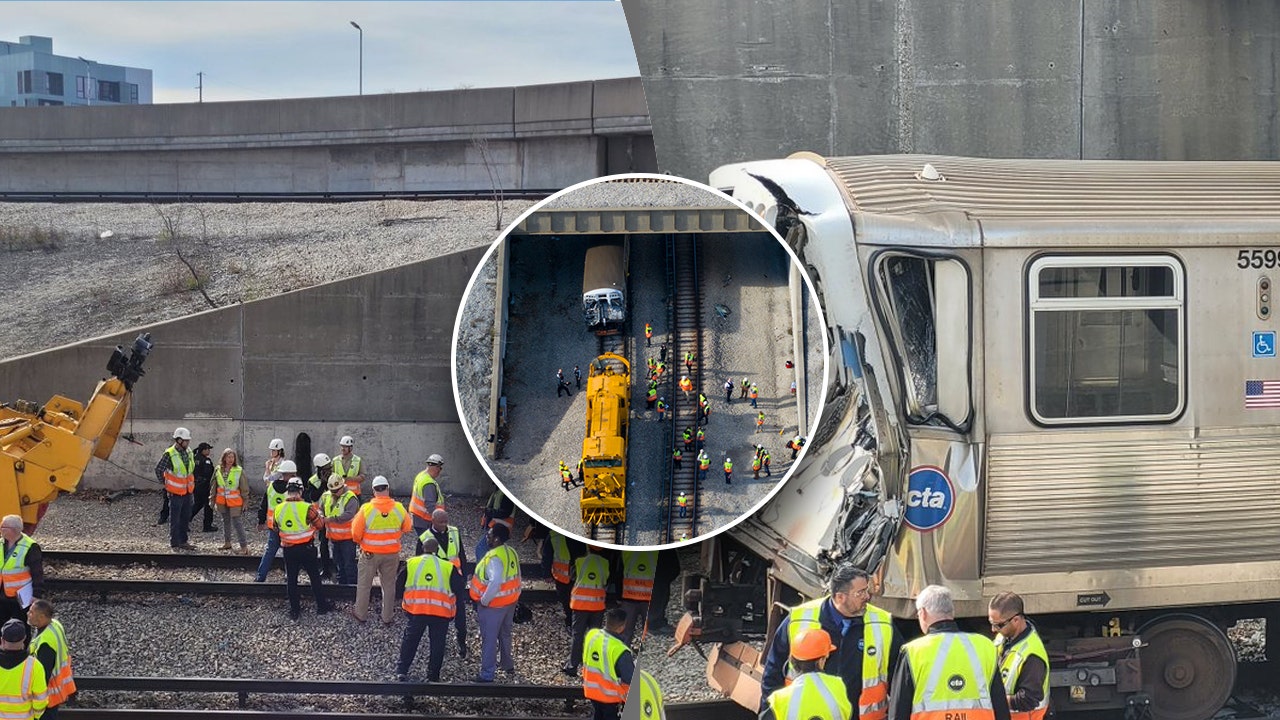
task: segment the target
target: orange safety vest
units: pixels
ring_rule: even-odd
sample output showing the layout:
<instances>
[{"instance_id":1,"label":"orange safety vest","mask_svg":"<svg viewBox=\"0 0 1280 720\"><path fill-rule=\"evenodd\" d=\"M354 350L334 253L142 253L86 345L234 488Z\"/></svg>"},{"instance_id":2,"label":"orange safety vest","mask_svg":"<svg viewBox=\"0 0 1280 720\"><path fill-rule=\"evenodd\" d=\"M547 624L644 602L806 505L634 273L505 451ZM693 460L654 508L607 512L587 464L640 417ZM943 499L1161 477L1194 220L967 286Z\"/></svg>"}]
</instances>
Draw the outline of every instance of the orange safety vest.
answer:
<instances>
[{"instance_id":1,"label":"orange safety vest","mask_svg":"<svg viewBox=\"0 0 1280 720\"><path fill-rule=\"evenodd\" d=\"M215 470L215 477L217 488L214 504L231 508L243 506L243 499L240 482L242 471L240 465L233 466L225 477L222 473L222 468L220 464Z\"/></svg>"},{"instance_id":2,"label":"orange safety vest","mask_svg":"<svg viewBox=\"0 0 1280 720\"><path fill-rule=\"evenodd\" d=\"M490 550L478 564L469 584L469 593L472 599L479 602L486 592L491 582L500 582L499 587L489 606L494 608L512 605L518 601L521 590L521 579L518 556L512 548L505 544ZM503 574L501 578L488 578L489 559L496 555L502 560L502 570Z\"/></svg>"},{"instance_id":3,"label":"orange safety vest","mask_svg":"<svg viewBox=\"0 0 1280 720\"><path fill-rule=\"evenodd\" d=\"M588 554L577 559L575 564L576 572L575 582L570 594L570 609L591 612L599 612L605 610L605 588L608 577L608 563L602 556L588 552Z\"/></svg>"},{"instance_id":4,"label":"orange safety vest","mask_svg":"<svg viewBox=\"0 0 1280 720\"><path fill-rule=\"evenodd\" d=\"M406 585L401 607L410 614L452 618L456 615L456 600L450 589L450 576L454 569L451 564L435 555L420 555L409 559L407 563Z\"/></svg>"},{"instance_id":5,"label":"orange safety vest","mask_svg":"<svg viewBox=\"0 0 1280 720\"><path fill-rule=\"evenodd\" d=\"M691 391L693 387L692 381L687 377L682 377L682 378L679 384L682 391L687 392Z\"/></svg>"},{"instance_id":6,"label":"orange safety vest","mask_svg":"<svg viewBox=\"0 0 1280 720\"><path fill-rule=\"evenodd\" d=\"M353 479L361 474L362 461L359 455L352 454L350 468L344 468L342 455L332 458L332 467L333 473L343 478L347 488L359 498L361 491L360 481Z\"/></svg>"},{"instance_id":7,"label":"orange safety vest","mask_svg":"<svg viewBox=\"0 0 1280 720\"><path fill-rule=\"evenodd\" d=\"M4 559L3 564L0 568L0 581L3 585L4 593L7 597L14 598L18 597L21 590L32 585L32 577L26 561L28 552L34 541L27 535L23 533L16 542L13 548Z\"/></svg>"},{"instance_id":8,"label":"orange safety vest","mask_svg":"<svg viewBox=\"0 0 1280 720\"><path fill-rule=\"evenodd\" d=\"M343 494L339 497L335 498L332 491L328 491L324 496L322 509L323 515L326 519L326 536L331 541L352 541L352 525L354 521L354 516L345 522L338 522L334 519L338 517L344 512L348 502L357 499L354 493L344 488Z\"/></svg>"},{"instance_id":9,"label":"orange safety vest","mask_svg":"<svg viewBox=\"0 0 1280 720\"><path fill-rule=\"evenodd\" d=\"M571 582L570 569L571 555L566 538L552 530L548 537L553 549L553 558L551 571L554 581L561 584L567 584Z\"/></svg>"},{"instance_id":10,"label":"orange safety vest","mask_svg":"<svg viewBox=\"0 0 1280 720\"><path fill-rule=\"evenodd\" d=\"M177 451L176 446L171 446L165 451L170 459L170 468L165 470L163 474L167 491L174 495L183 496L194 492L194 477L193 473L194 459L188 454L185 458Z\"/></svg>"},{"instance_id":11,"label":"orange safety vest","mask_svg":"<svg viewBox=\"0 0 1280 720\"><path fill-rule=\"evenodd\" d=\"M381 512L374 505L372 500L365 503L359 511L364 517L364 531L360 544L361 550L373 554L386 554L399 553L401 545L402 525L409 513L400 502L394 502L390 511L386 513Z\"/></svg>"},{"instance_id":12,"label":"orange safety vest","mask_svg":"<svg viewBox=\"0 0 1280 720\"><path fill-rule=\"evenodd\" d=\"M584 639L583 666L583 688L585 697L598 703L618 705L625 701L630 687L618 677L615 670L618 659L629 650L623 641L600 629L592 628L587 633Z\"/></svg>"}]
</instances>

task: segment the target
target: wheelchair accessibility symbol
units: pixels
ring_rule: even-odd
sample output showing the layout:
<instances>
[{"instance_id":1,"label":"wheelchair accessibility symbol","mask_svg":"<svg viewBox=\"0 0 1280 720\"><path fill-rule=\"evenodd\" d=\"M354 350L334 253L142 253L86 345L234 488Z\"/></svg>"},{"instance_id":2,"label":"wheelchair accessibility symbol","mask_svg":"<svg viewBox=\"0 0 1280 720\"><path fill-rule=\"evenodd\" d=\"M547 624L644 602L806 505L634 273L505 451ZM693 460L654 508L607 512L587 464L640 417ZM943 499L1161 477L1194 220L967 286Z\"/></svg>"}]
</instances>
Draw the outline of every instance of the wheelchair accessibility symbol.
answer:
<instances>
[{"instance_id":1,"label":"wheelchair accessibility symbol","mask_svg":"<svg viewBox=\"0 0 1280 720\"><path fill-rule=\"evenodd\" d=\"M1252 356L1255 358L1273 358L1277 357L1276 341L1276 331L1256 331L1252 333Z\"/></svg>"}]
</instances>

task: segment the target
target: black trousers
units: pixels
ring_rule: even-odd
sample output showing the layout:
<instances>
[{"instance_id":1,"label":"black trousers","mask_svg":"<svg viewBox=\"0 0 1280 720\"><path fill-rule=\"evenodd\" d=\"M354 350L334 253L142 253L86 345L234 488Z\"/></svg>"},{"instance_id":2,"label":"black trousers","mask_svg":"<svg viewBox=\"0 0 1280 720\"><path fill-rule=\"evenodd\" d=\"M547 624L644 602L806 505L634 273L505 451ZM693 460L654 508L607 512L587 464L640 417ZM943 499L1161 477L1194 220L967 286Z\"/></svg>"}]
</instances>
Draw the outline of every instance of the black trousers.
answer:
<instances>
[{"instance_id":1,"label":"black trousers","mask_svg":"<svg viewBox=\"0 0 1280 720\"><path fill-rule=\"evenodd\" d=\"M586 631L592 628L599 628L603 617L603 611L589 611L573 610L573 631L570 655L566 665L575 669L579 668L582 663Z\"/></svg>"},{"instance_id":2,"label":"black trousers","mask_svg":"<svg viewBox=\"0 0 1280 720\"><path fill-rule=\"evenodd\" d=\"M439 681L444 658L446 637L450 619L445 617L411 614L402 639L396 673L407 675L416 655L423 635L427 634L429 642L427 680L434 682Z\"/></svg>"},{"instance_id":3,"label":"black trousers","mask_svg":"<svg viewBox=\"0 0 1280 720\"><path fill-rule=\"evenodd\" d=\"M451 576L451 589L456 599L456 611L453 621L456 632L457 641L460 648L465 647L467 636L467 608L471 603L466 578L459 572L455 571Z\"/></svg>"},{"instance_id":4,"label":"black trousers","mask_svg":"<svg viewBox=\"0 0 1280 720\"><path fill-rule=\"evenodd\" d=\"M572 628L573 612L570 607L570 603L572 587L571 583L566 583L554 582L558 601L562 607L564 614L564 620L566 628Z\"/></svg>"},{"instance_id":5,"label":"black trousers","mask_svg":"<svg viewBox=\"0 0 1280 720\"><path fill-rule=\"evenodd\" d=\"M194 498L195 498L189 521L194 521L195 517L203 511L203 519L202 530L209 531L213 526L214 511L208 504L211 487L211 481L203 480L197 480L195 483Z\"/></svg>"},{"instance_id":6,"label":"black trousers","mask_svg":"<svg viewBox=\"0 0 1280 720\"><path fill-rule=\"evenodd\" d=\"M621 703L604 703L594 700L590 700L593 710L592 720L618 720L620 716Z\"/></svg>"},{"instance_id":7,"label":"black trousers","mask_svg":"<svg viewBox=\"0 0 1280 720\"><path fill-rule=\"evenodd\" d=\"M287 593L291 613L300 613L300 597L298 579L300 571L306 570L311 586L318 612L328 608L321 591L317 557L314 545L310 542L302 544L284 547L283 552L286 573Z\"/></svg>"},{"instance_id":8,"label":"black trousers","mask_svg":"<svg viewBox=\"0 0 1280 720\"><path fill-rule=\"evenodd\" d=\"M334 568L334 564L331 555L329 542L324 528L317 530L317 535L319 539L319 551L318 555L319 561L318 566L323 574L331 574Z\"/></svg>"}]
</instances>

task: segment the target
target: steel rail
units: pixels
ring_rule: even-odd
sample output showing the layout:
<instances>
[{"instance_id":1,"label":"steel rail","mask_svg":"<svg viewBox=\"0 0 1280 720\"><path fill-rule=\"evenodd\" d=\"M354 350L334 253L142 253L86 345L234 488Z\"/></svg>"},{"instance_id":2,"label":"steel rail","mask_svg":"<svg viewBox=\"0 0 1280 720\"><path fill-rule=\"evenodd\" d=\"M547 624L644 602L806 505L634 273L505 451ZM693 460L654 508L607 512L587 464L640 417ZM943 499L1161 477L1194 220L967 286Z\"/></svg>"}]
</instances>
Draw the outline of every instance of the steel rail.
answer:
<instances>
[{"instance_id":1,"label":"steel rail","mask_svg":"<svg viewBox=\"0 0 1280 720\"><path fill-rule=\"evenodd\" d=\"M111 593L144 594L209 595L286 597L286 585L282 583L187 581L128 580L118 579L81 579L46 577L44 583L46 589L59 593L97 594L104 602ZM356 585L324 585L320 588L325 597L330 599L355 600ZM521 593L521 599L528 602L539 603L556 601L555 590L524 588Z\"/></svg>"},{"instance_id":2,"label":"steel rail","mask_svg":"<svg viewBox=\"0 0 1280 720\"><path fill-rule=\"evenodd\" d=\"M246 556L214 554L76 551L44 550L42 559L55 566L63 563L99 566L154 565L158 567L202 569L239 569L255 572L261 559L257 554ZM537 563L521 563L521 576L532 579L548 578L549 574ZM474 572L474 562L463 564L463 573ZM283 568L283 558L273 558L273 568Z\"/></svg>"},{"instance_id":3,"label":"steel rail","mask_svg":"<svg viewBox=\"0 0 1280 720\"><path fill-rule=\"evenodd\" d=\"M139 709L111 708L82 708L73 703L62 707L59 714L61 718L92 720L193 720L338 720L422 720L423 714L359 712L355 713L299 711ZM667 720L704 720L711 717L720 720L753 720L756 715L728 699L696 702L666 704L664 709ZM563 720L567 717L581 717L581 712L573 716L557 715L533 715L525 713L506 716L486 715L487 720ZM475 720L476 714L466 715L430 715L435 720ZM1280 720L1274 716L1266 720Z\"/></svg>"},{"instance_id":4,"label":"steel rail","mask_svg":"<svg viewBox=\"0 0 1280 720\"><path fill-rule=\"evenodd\" d=\"M682 447L685 456L679 468L668 458L668 479L666 483L666 533L665 542L677 542L682 536L693 540L697 535L697 522L701 510L700 491L703 481L698 481L697 456L704 446L696 440L696 432L702 427L701 409L698 403L698 395L706 392L702 370L703 335L697 246L699 236L691 234L669 236L668 247L668 281L671 286L672 301L670 305L673 382L677 375L689 375L694 388L688 396L677 389L672 392L672 447ZM684 492L690 508L684 517L680 516L677 497ZM682 427L690 428L695 437L690 445L685 446L680 435ZM694 352L696 364L692 370L684 368L684 352Z\"/></svg>"},{"instance_id":5,"label":"steel rail","mask_svg":"<svg viewBox=\"0 0 1280 720\"><path fill-rule=\"evenodd\" d=\"M86 203L91 202L124 203L173 203L196 202L213 203L236 202L299 202L332 203L386 200L489 200L496 194L491 190L420 190L405 191L299 192L122 192L100 191L50 192L0 192L0 202ZM516 189L499 191L500 196L505 199L541 200L558 191L553 189Z\"/></svg>"}]
</instances>

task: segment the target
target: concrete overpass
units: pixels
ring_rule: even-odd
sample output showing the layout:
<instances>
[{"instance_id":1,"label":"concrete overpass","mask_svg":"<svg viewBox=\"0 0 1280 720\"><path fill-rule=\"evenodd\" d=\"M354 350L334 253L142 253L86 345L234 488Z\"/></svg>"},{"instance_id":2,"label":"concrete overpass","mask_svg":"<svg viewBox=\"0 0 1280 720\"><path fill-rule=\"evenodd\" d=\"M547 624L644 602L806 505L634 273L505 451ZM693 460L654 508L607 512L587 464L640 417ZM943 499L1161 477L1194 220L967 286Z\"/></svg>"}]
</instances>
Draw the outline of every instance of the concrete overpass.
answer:
<instances>
[{"instance_id":1,"label":"concrete overpass","mask_svg":"<svg viewBox=\"0 0 1280 720\"><path fill-rule=\"evenodd\" d=\"M647 95L662 170L705 181L710 170L727 162L781 157L803 149L827 155L910 153L981 156L1104 159L1275 159L1280 157L1280 115L1277 111L1277 85L1280 81L1280 4L1242 0L1075 0L1071 2L1027 2L1023 0L850 0L727 0L715 3L673 3L656 0L623 0Z\"/></svg>"},{"instance_id":2,"label":"concrete overpass","mask_svg":"<svg viewBox=\"0 0 1280 720\"><path fill-rule=\"evenodd\" d=\"M558 189L599 175L657 169L650 125L639 77L531 86L285 100L123 106L0 108L0 191L253 192L315 192L490 189L490 169L506 189Z\"/></svg>"}]
</instances>

